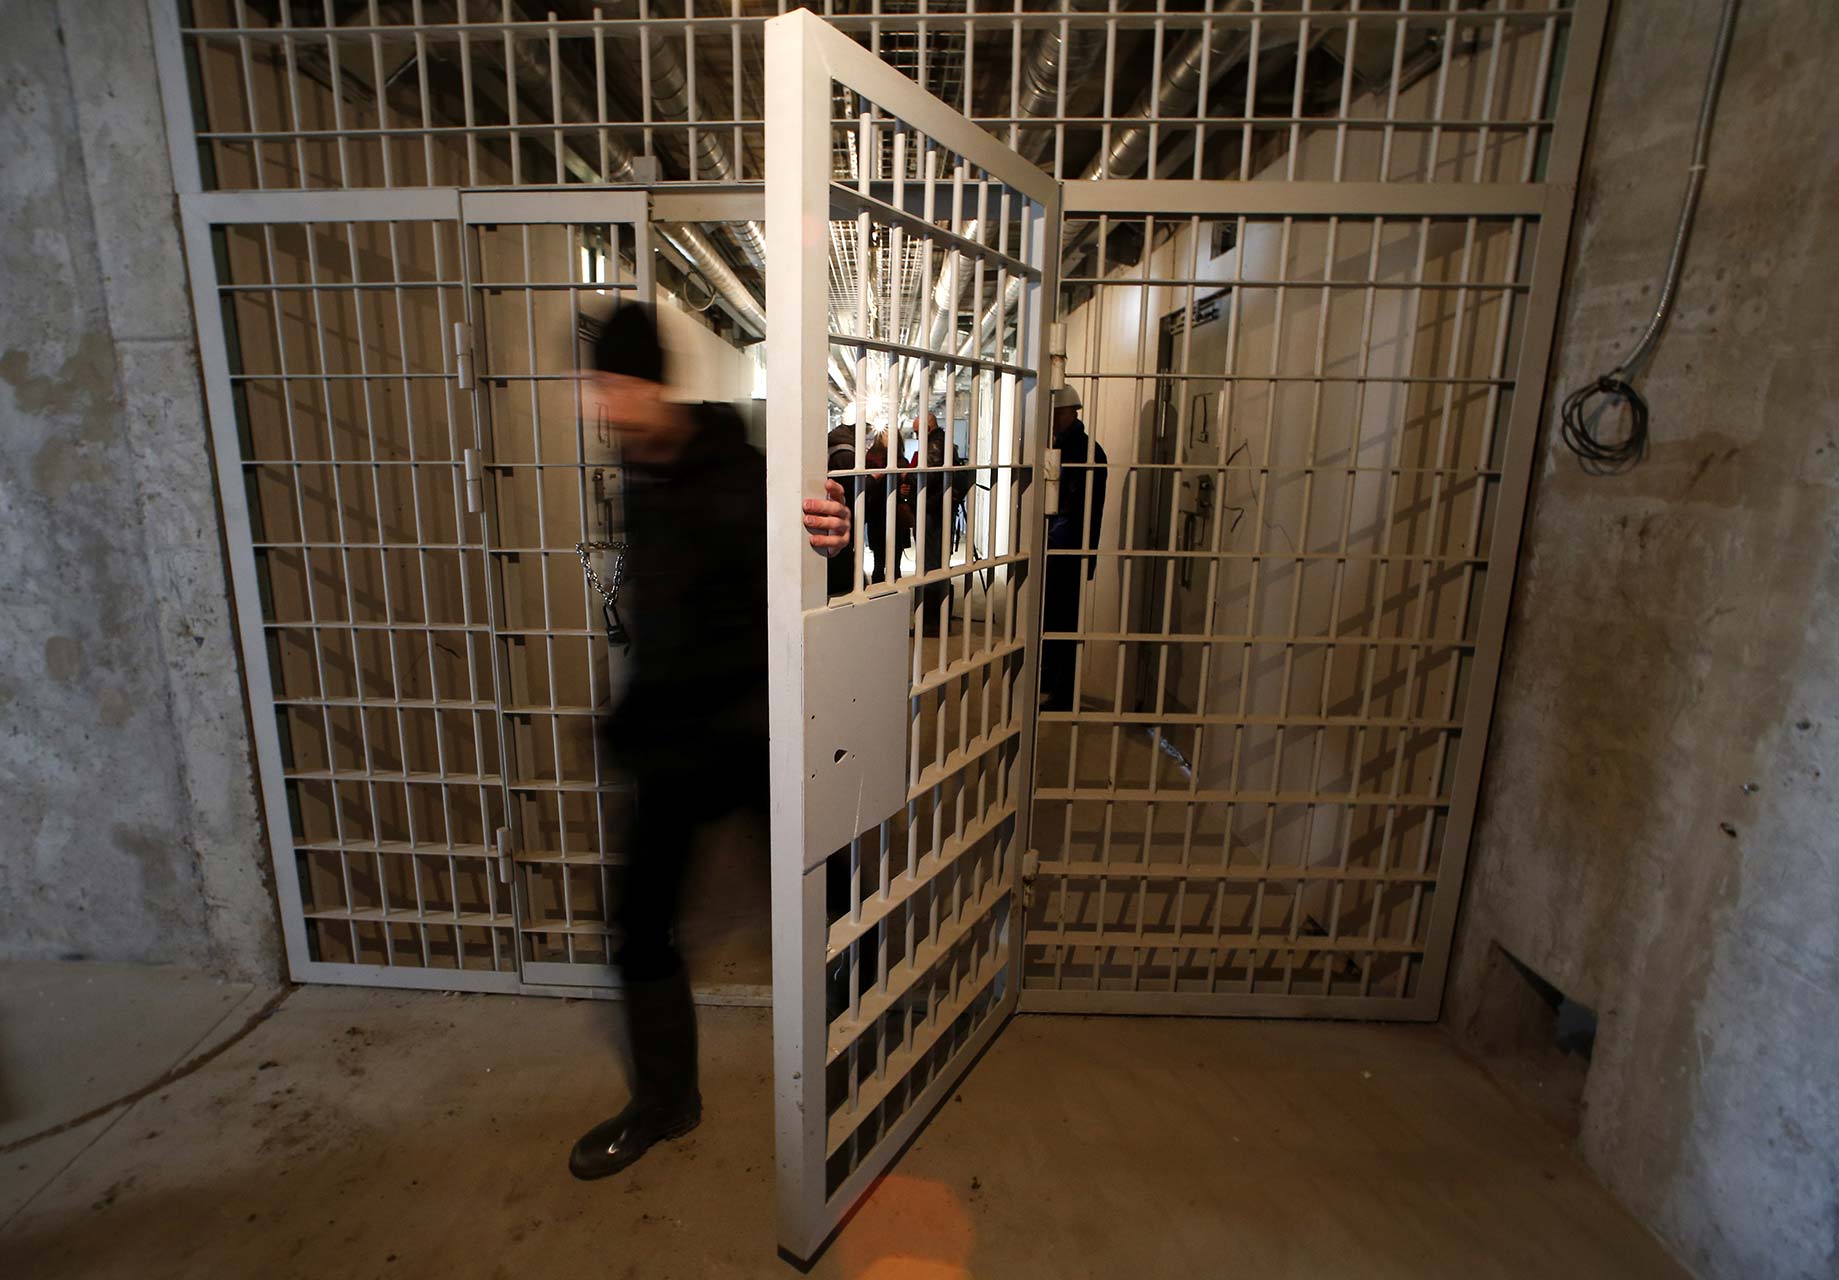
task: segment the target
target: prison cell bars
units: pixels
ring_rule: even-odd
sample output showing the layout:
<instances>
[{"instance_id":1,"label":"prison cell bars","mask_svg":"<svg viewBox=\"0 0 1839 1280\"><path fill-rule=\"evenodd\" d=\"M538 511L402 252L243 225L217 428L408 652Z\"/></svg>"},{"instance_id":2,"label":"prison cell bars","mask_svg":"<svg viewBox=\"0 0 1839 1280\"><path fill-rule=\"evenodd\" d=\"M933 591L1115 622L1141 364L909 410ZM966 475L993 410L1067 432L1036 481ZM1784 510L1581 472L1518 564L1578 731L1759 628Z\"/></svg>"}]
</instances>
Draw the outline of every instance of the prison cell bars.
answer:
<instances>
[{"instance_id":1,"label":"prison cell bars","mask_svg":"<svg viewBox=\"0 0 1839 1280\"><path fill-rule=\"evenodd\" d=\"M482 166L482 150L498 155L511 185L607 181L622 149L669 160L673 179L758 181L763 172L761 24L788 4L657 5L639 0L634 18L599 4L588 18L533 17L512 0L373 0L354 22L337 23L330 3L278 3L273 22L244 0L197 0L179 32L199 67L205 118L196 134L226 186L481 185L507 181ZM825 0L821 14L929 90L959 88L958 108L1020 151L1046 151L1056 178L1259 177L1257 157L1324 132L1374 131L1385 139L1375 167L1347 174L1348 180L1396 180L1445 173L1466 139L1482 157L1505 135L1536 151L1555 127L1527 84L1497 74L1502 51L1520 31L1567 31L1580 9L1565 5L1410 3L1406 0L1209 0L1195 11L1121 2L1048 8L878 0L862 7ZM1066 76L1069 57L1103 66L1097 114L1073 111L1091 92ZM1260 79L1293 60L1293 91L1283 109L1260 109ZM1339 103L1323 108L1311 99L1305 68L1322 63L1321 84L1332 84L1331 58L1341 63ZM1401 116L1398 89L1428 76L1437 82L1429 111ZM466 168L437 177L431 139L463 139ZM1238 73L1246 77L1237 113L1216 113L1215 102ZM296 87L304 74L326 85L328 102L302 104ZM277 67L289 86L272 104L264 100L263 78ZM1051 94L1022 84L1046 67L1054 80ZM458 108L440 87L458 63ZM1507 162L1490 158L1490 179L1507 178ZM622 60L637 69L636 85L617 75ZM1384 86L1385 110L1363 101ZM978 101L980 58L990 100Z\"/></svg>"}]
</instances>

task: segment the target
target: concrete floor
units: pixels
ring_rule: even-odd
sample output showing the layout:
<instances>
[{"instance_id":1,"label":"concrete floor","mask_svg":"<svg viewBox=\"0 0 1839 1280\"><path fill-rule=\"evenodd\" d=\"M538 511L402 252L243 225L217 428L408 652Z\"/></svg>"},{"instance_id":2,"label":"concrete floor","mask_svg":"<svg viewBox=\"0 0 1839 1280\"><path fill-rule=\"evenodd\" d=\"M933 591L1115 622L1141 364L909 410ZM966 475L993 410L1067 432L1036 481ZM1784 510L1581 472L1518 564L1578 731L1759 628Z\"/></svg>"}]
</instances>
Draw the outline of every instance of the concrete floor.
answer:
<instances>
[{"instance_id":1,"label":"concrete floor","mask_svg":"<svg viewBox=\"0 0 1839 1280\"><path fill-rule=\"evenodd\" d=\"M704 1009L706 1124L614 1181L578 1185L563 1169L569 1141L623 1099L607 1036L614 1006L591 1002L301 987L261 1019L265 993L210 988L208 980L72 966L32 974L34 1000L20 1001L19 967L0 968L6 1029L0 1064L17 1108L0 1143L0 1275L54 1277L486 1276L779 1277L794 1274L774 1256L769 1015L762 1009ZM1014 1022L817 1264L816 1276L940 1280L957 1277L1366 1276L1683 1276L1592 1180L1552 1128L1514 1104L1431 1029L1318 1024L1023 1017ZM193 1072L58 1137L16 1146L21 1137L90 1109L99 1090L127 1091L248 1028ZM46 1020L63 1019L62 1049L47 1053ZM138 982L130 999L95 999L95 991Z\"/></svg>"}]
</instances>

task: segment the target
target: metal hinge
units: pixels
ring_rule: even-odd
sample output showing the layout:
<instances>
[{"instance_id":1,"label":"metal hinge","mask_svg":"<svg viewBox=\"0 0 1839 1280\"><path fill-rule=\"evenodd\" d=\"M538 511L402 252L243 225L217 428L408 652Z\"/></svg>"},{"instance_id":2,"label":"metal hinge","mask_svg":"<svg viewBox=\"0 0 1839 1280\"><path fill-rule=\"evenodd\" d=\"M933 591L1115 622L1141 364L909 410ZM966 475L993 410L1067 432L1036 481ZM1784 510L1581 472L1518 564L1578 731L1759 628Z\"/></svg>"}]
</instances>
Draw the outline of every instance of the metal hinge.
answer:
<instances>
[{"instance_id":1,"label":"metal hinge","mask_svg":"<svg viewBox=\"0 0 1839 1280\"><path fill-rule=\"evenodd\" d=\"M469 390L473 389L472 356L470 326L464 322L455 322L453 326L453 352L456 363L457 383L459 390Z\"/></svg>"},{"instance_id":2,"label":"metal hinge","mask_svg":"<svg viewBox=\"0 0 1839 1280\"><path fill-rule=\"evenodd\" d=\"M510 828L501 826L496 829L495 836L498 864L498 875L501 882L509 884L512 878L512 833Z\"/></svg>"},{"instance_id":3,"label":"metal hinge","mask_svg":"<svg viewBox=\"0 0 1839 1280\"><path fill-rule=\"evenodd\" d=\"M1057 514L1059 509L1059 483L1061 476L1061 450L1049 447L1044 451L1041 475L1043 483L1047 486L1044 498L1044 506L1045 514L1051 516Z\"/></svg>"},{"instance_id":4,"label":"metal hinge","mask_svg":"<svg viewBox=\"0 0 1839 1280\"><path fill-rule=\"evenodd\" d=\"M473 448L465 448L463 452L463 460L465 483L466 511L471 514L476 514L481 510L483 469L481 456L478 450Z\"/></svg>"}]
</instances>

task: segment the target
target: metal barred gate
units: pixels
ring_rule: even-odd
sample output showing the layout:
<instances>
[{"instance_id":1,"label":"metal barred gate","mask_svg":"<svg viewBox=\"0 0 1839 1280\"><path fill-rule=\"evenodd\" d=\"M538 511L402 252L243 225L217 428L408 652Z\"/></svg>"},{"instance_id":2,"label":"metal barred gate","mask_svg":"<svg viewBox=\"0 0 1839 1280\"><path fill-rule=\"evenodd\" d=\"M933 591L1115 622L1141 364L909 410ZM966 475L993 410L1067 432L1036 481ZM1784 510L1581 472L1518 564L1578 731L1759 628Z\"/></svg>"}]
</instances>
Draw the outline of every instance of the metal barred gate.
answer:
<instances>
[{"instance_id":1,"label":"metal barred gate","mask_svg":"<svg viewBox=\"0 0 1839 1280\"><path fill-rule=\"evenodd\" d=\"M768 497L774 891L774 1017L781 1245L808 1259L1014 1010L1018 993L1018 882L1027 841L1041 532L1038 468L1046 440L1046 301L1051 298L1058 184L820 20L800 12L767 24L767 60L784 73L767 91L770 372ZM796 506L828 478L851 492L858 528L844 589L827 593L826 568L807 551ZM855 422L849 467L825 462L826 389L833 355L853 370ZM880 471L870 464L872 408L895 414L908 401L919 406L916 453L901 477L897 422ZM907 483L915 496L912 565L899 564L896 502L869 503L868 492ZM948 514L975 480L966 539L952 548ZM925 412L935 402L945 424L934 457ZM962 456L951 445L961 414L966 438ZM890 563L869 568L877 546Z\"/></svg>"},{"instance_id":2,"label":"metal barred gate","mask_svg":"<svg viewBox=\"0 0 1839 1280\"><path fill-rule=\"evenodd\" d=\"M966 0L826 0L819 18L741 0L610 17L585 2L538 21L503 0L149 0L181 208L261 784L291 971L299 980L496 991L605 991L623 795L590 733L619 681L573 548L617 533L619 462L568 379L582 320L622 292L694 291L721 334L768 343L775 686L774 959L783 1243L806 1257L1012 1010L1427 1019L1437 1016L1474 814L1606 2L1246 0L986 8ZM1045 396L1071 386L1108 461L1097 539L1045 551L1042 524L1058 500ZM828 599L786 505L829 475L846 486L863 531L847 588ZM1073 707L1035 711L1042 646L1072 654ZM1040 631L1052 559L1078 563L1072 627ZM826 433L843 421L851 465L825 463Z\"/></svg>"},{"instance_id":3,"label":"metal barred gate","mask_svg":"<svg viewBox=\"0 0 1839 1280\"><path fill-rule=\"evenodd\" d=\"M650 291L644 193L291 193L203 196L188 203L185 222L196 296L219 300L199 312L207 390L218 440L226 521L250 553L233 564L252 692L274 715L256 722L266 805L291 836L292 858L278 860L291 966L298 979L509 990L610 982L605 920L622 791L602 767L592 730L616 679L597 607L580 575L575 543L608 538L618 527L618 465L604 426L582 420L573 359L580 296Z\"/></svg>"}]
</instances>

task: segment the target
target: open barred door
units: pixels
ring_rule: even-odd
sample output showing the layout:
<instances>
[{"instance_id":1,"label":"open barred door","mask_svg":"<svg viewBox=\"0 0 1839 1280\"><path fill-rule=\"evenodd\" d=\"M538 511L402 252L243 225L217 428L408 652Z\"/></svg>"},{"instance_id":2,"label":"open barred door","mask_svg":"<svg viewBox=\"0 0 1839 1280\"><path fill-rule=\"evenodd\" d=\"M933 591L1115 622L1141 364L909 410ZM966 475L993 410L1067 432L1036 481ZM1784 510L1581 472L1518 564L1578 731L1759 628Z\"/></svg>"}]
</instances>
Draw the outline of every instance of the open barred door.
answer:
<instances>
[{"instance_id":1,"label":"open barred door","mask_svg":"<svg viewBox=\"0 0 1839 1280\"><path fill-rule=\"evenodd\" d=\"M1058 241L1057 183L808 11L767 22L768 438L774 1025L780 1246L799 1260L813 1257L860 1195L893 1160L1016 1007L1020 973L1019 868L1027 845L1042 528L1037 470L1048 430L1045 336ZM845 489L858 531L846 561L828 564L807 550L798 500L821 493L827 476Z\"/></svg>"}]
</instances>

